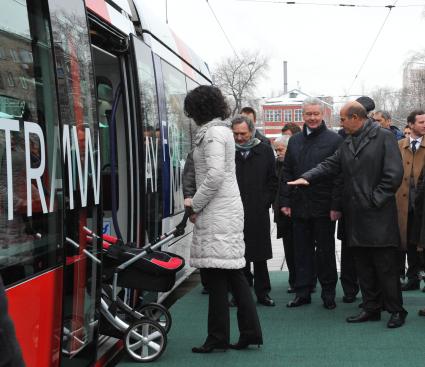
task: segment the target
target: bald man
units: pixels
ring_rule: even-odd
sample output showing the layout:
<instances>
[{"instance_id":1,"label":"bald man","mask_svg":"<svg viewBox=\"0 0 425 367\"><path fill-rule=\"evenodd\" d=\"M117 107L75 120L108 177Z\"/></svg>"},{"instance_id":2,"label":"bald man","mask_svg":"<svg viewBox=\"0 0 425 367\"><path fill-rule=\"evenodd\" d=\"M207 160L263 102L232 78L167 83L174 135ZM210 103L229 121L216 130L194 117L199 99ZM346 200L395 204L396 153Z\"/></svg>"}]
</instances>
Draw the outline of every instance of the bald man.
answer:
<instances>
[{"instance_id":1,"label":"bald man","mask_svg":"<svg viewBox=\"0 0 425 367\"><path fill-rule=\"evenodd\" d=\"M400 287L397 255L400 244L400 235L397 220L397 211L395 194L403 179L403 165L397 142L391 131L381 128L379 124L368 118L365 108L357 102L350 102L341 109L340 116L341 124L348 136L336 153L314 168L303 174L298 180L288 183L288 185L308 185L326 177L336 176L342 172L344 183L343 202L343 215L345 219L345 235L349 246L353 248L360 286L363 298L363 309L359 314L345 319L350 323L355 323L380 320L383 299L385 309L392 315L386 325L390 328L397 328L404 324L407 313L402 306L402 295Z\"/></svg>"}]
</instances>

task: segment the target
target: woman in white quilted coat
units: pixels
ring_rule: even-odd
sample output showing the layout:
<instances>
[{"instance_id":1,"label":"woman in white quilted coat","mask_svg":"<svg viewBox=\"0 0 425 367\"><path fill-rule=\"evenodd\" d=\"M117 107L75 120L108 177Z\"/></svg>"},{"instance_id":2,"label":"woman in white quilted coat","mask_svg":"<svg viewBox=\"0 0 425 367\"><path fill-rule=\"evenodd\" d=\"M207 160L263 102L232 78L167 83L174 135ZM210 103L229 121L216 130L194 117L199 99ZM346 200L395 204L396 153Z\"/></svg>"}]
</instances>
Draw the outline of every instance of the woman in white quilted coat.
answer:
<instances>
[{"instance_id":1,"label":"woman in white quilted coat","mask_svg":"<svg viewBox=\"0 0 425 367\"><path fill-rule=\"evenodd\" d=\"M253 344L262 345L262 332L252 295L242 270L245 264L244 254L245 248L243 237L243 209L235 174L235 144L228 120L229 109L219 89L212 86L200 86L188 93L185 99L184 106L186 115L194 120L200 127L196 136L193 154L197 190L192 199L185 199L185 205L190 206L193 212L191 219L194 224L193 240L191 248L190 265L200 269L202 278L209 293L208 324L208 335L203 345L192 349L193 353L208 353L216 349L244 349ZM235 344L230 344L230 327L228 293L228 286L231 287L238 309L237 315L240 334L239 341Z\"/></svg>"}]
</instances>

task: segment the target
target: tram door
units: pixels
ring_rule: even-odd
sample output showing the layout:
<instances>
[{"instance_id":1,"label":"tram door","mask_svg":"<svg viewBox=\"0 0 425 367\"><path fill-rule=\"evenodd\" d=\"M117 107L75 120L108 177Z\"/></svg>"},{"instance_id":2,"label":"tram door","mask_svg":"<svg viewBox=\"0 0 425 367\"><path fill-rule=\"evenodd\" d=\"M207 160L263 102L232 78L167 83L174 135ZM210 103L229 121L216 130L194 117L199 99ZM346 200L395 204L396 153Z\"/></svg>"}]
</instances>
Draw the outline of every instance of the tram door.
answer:
<instances>
[{"instance_id":1,"label":"tram door","mask_svg":"<svg viewBox=\"0 0 425 367\"><path fill-rule=\"evenodd\" d=\"M91 243L87 238L84 226L98 233L101 229L99 130L96 111L95 83L86 13L83 1L49 0L55 59L58 90L59 112L62 133L60 137L63 150L64 172L64 179L63 189L65 201L64 220L64 249L65 257L63 287L63 323L61 353L61 366L93 366L96 356L99 318L100 280L100 265L85 253L90 252L94 258L101 258L99 243Z\"/></svg>"}]
</instances>

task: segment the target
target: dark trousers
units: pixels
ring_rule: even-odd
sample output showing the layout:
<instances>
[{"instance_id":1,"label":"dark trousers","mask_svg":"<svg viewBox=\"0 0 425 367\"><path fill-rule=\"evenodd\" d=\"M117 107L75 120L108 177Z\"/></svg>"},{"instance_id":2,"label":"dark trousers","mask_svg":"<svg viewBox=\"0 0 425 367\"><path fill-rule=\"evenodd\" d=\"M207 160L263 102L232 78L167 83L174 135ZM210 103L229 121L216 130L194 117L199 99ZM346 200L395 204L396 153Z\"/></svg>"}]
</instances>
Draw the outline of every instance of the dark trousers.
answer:
<instances>
[{"instance_id":1,"label":"dark trousers","mask_svg":"<svg viewBox=\"0 0 425 367\"><path fill-rule=\"evenodd\" d=\"M267 295L271 291L271 286L267 264L267 260L260 261L253 261L254 274L251 273L251 262L247 261L244 270L245 278L246 276L249 285L253 284L255 292L257 298L262 298Z\"/></svg>"},{"instance_id":2,"label":"dark trousers","mask_svg":"<svg viewBox=\"0 0 425 367\"><path fill-rule=\"evenodd\" d=\"M323 300L335 298L335 290L338 276L336 266L334 232L335 234L335 223L325 216L319 218L303 219L293 218L294 244L295 249L294 255L296 275L295 284L296 293L298 297L309 297L310 291L315 283L315 269L317 272L317 276L322 288L322 292L321 296Z\"/></svg>"},{"instance_id":3,"label":"dark trousers","mask_svg":"<svg viewBox=\"0 0 425 367\"><path fill-rule=\"evenodd\" d=\"M8 315L6 294L5 293L3 283L0 276L0 366L5 367L21 367L25 366L22 358L21 351L15 336L14 327L12 322Z\"/></svg>"},{"instance_id":4,"label":"dark trousers","mask_svg":"<svg viewBox=\"0 0 425 367\"><path fill-rule=\"evenodd\" d=\"M341 242L341 264L340 279L343 290L345 296L355 297L359 291L359 287L356 268L353 248L348 246L347 242L343 239Z\"/></svg>"},{"instance_id":5,"label":"dark trousers","mask_svg":"<svg viewBox=\"0 0 425 367\"><path fill-rule=\"evenodd\" d=\"M406 274L408 281L419 281L418 274L420 270L420 260L416 244L411 243L410 239L413 225L414 221L414 216L413 211L410 211L408 215L407 228L407 252L406 250L407 258L407 262L408 266ZM405 258L403 255L403 261Z\"/></svg>"},{"instance_id":6,"label":"dark trousers","mask_svg":"<svg viewBox=\"0 0 425 367\"><path fill-rule=\"evenodd\" d=\"M293 288L295 287L295 274L294 251L294 247L293 234L292 229L285 232L282 236L283 246L284 248L285 260L288 268L289 276L288 282L290 287Z\"/></svg>"},{"instance_id":7,"label":"dark trousers","mask_svg":"<svg viewBox=\"0 0 425 367\"><path fill-rule=\"evenodd\" d=\"M230 286L237 305L237 318L240 335L239 337L260 342L262 341L262 335L261 328L254 301L246 279L243 273L242 269L226 269L204 268L200 270L204 281L209 292L208 321L208 336L204 345L227 345L230 341L230 323L228 293L228 285Z\"/></svg>"},{"instance_id":8,"label":"dark trousers","mask_svg":"<svg viewBox=\"0 0 425 367\"><path fill-rule=\"evenodd\" d=\"M382 307L382 301L386 310L391 313L404 311L402 306L403 302L400 284L399 273L397 266L398 260L398 249L394 247L381 247L377 248L367 247L354 247L355 258L360 287L363 299L363 309L368 312L380 312Z\"/></svg>"}]
</instances>

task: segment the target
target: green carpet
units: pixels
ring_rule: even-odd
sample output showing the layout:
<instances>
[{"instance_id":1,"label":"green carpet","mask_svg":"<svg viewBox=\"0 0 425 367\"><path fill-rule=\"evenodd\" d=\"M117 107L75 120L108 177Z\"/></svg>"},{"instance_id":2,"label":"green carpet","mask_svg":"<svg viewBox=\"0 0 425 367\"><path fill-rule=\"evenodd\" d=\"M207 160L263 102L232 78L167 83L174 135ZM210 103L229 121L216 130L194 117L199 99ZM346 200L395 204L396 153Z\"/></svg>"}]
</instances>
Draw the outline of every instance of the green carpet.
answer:
<instances>
[{"instance_id":1,"label":"green carpet","mask_svg":"<svg viewBox=\"0 0 425 367\"><path fill-rule=\"evenodd\" d=\"M262 325L264 344L259 350L255 347L242 351L217 352L207 355L191 354L191 347L201 345L206 337L207 301L208 296L202 295L198 286L170 308L173 319L173 323L168 340L168 345L163 355L153 363L157 366L180 366L184 367L217 366L222 367L226 366L263 367L273 366L298 367L418 367L424 367L425 318L417 315L418 309L425 307L425 294L419 291L403 292L405 307L409 313L406 324L398 329L387 329L386 324L389 317L389 313L383 313L381 322L369 322L361 324L346 324L345 317L359 313L358 303L348 304L341 303L342 291L339 283L337 291L337 309L329 311L323 308L320 296L320 289L312 296L312 304L295 309L288 309L285 305L293 296L286 293L287 283L287 273L283 272L271 272L272 288L271 296L276 302L277 306L273 308L261 306L257 307ZM238 334L236 320L236 311L232 309L232 342L237 341ZM126 357L117 366L133 366L137 364Z\"/></svg>"}]
</instances>

